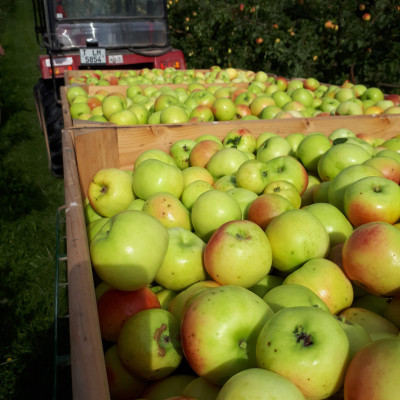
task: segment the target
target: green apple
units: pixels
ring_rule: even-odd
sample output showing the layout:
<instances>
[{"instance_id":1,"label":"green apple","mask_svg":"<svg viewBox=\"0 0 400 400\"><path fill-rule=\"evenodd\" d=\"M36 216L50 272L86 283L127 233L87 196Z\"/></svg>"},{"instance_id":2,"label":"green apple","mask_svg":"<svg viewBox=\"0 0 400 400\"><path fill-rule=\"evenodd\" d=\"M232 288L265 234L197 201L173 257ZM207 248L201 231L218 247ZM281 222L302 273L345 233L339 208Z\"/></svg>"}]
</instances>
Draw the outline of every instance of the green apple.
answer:
<instances>
[{"instance_id":1,"label":"green apple","mask_svg":"<svg viewBox=\"0 0 400 400\"><path fill-rule=\"evenodd\" d=\"M170 146L169 153L175 161L177 166L182 170L186 168L190 165L189 159L190 153L193 148L197 143L194 139L182 139L176 141Z\"/></svg>"},{"instance_id":2,"label":"green apple","mask_svg":"<svg viewBox=\"0 0 400 400\"><path fill-rule=\"evenodd\" d=\"M110 115L108 119L110 123L113 123L117 125L137 125L138 123L138 119L136 115L136 114L131 111L126 109L126 110L117 111Z\"/></svg>"},{"instance_id":3,"label":"green apple","mask_svg":"<svg viewBox=\"0 0 400 400\"><path fill-rule=\"evenodd\" d=\"M264 190L268 182L267 177L267 167L265 162L255 159L251 159L246 161L240 165L236 173L236 183L239 188L244 188L249 190L257 194L261 194Z\"/></svg>"},{"instance_id":4,"label":"green apple","mask_svg":"<svg viewBox=\"0 0 400 400\"><path fill-rule=\"evenodd\" d=\"M185 386L181 393L182 395L190 398L194 398L198 400L216 400L220 390L220 386L212 383L200 376L198 376L193 380Z\"/></svg>"},{"instance_id":5,"label":"green apple","mask_svg":"<svg viewBox=\"0 0 400 400\"><path fill-rule=\"evenodd\" d=\"M356 97L355 93L353 89L349 87L345 87L347 88L339 88L336 92L334 98L338 100L341 103L355 98Z\"/></svg>"},{"instance_id":6,"label":"green apple","mask_svg":"<svg viewBox=\"0 0 400 400\"><path fill-rule=\"evenodd\" d=\"M392 158L384 156L375 156L370 159L365 161L363 164L373 167L379 170L385 178L393 180L395 183L400 184L400 162Z\"/></svg>"},{"instance_id":7,"label":"green apple","mask_svg":"<svg viewBox=\"0 0 400 400\"><path fill-rule=\"evenodd\" d=\"M75 86L70 86L66 91L66 96L68 101L70 105L72 104L74 99L78 96L84 96L87 98L88 98L88 94L85 89L82 86L78 85L73 85Z\"/></svg>"},{"instance_id":8,"label":"green apple","mask_svg":"<svg viewBox=\"0 0 400 400\"><path fill-rule=\"evenodd\" d=\"M331 181L325 181L321 182L320 180L320 183L316 185L312 195L312 202L317 203L327 203L328 201L328 192Z\"/></svg>"},{"instance_id":9,"label":"green apple","mask_svg":"<svg viewBox=\"0 0 400 400\"><path fill-rule=\"evenodd\" d=\"M301 197L296 187L291 182L284 180L279 181L275 181L268 184L264 189L263 193L273 193L281 196L286 198L293 206L293 208L300 208L302 201Z\"/></svg>"},{"instance_id":10,"label":"green apple","mask_svg":"<svg viewBox=\"0 0 400 400\"><path fill-rule=\"evenodd\" d=\"M350 307L353 301L354 295L352 285L350 281L339 266L333 262L325 258L316 257L307 261L299 268L290 274L284 279L283 284L299 284L308 287L324 301L332 314L336 314L346 308Z\"/></svg>"},{"instance_id":11,"label":"green apple","mask_svg":"<svg viewBox=\"0 0 400 400\"><path fill-rule=\"evenodd\" d=\"M306 211L301 209L292 209L283 212L271 220L266 229L266 233L271 245L273 258L272 265L280 271L287 273L294 271L307 261L313 258L325 257L328 253L329 249L329 236L325 228L318 218Z\"/></svg>"},{"instance_id":12,"label":"green apple","mask_svg":"<svg viewBox=\"0 0 400 400\"><path fill-rule=\"evenodd\" d=\"M111 217L121 211L126 210L129 205L135 198L132 188L132 178L124 170L116 168L105 168L96 172L91 181L88 188L88 196L91 206L96 213L104 217Z\"/></svg>"},{"instance_id":13,"label":"green apple","mask_svg":"<svg viewBox=\"0 0 400 400\"><path fill-rule=\"evenodd\" d=\"M206 244L194 233L184 228L176 227L168 229L169 240L168 249L161 267L155 277L156 282L165 288L180 291L199 281L206 280L206 271L204 266L203 257L204 251Z\"/></svg>"},{"instance_id":14,"label":"green apple","mask_svg":"<svg viewBox=\"0 0 400 400\"><path fill-rule=\"evenodd\" d=\"M308 174L308 182L306 190L305 190L301 196L301 207L303 207L311 204L316 201L314 201L314 192L319 188L321 183L320 179L316 176L311 174Z\"/></svg>"},{"instance_id":15,"label":"green apple","mask_svg":"<svg viewBox=\"0 0 400 400\"><path fill-rule=\"evenodd\" d=\"M307 306L299 306L281 309L268 320L262 329L257 340L256 351L257 363L259 367L272 371L287 378L296 385L307 399L326 399L338 391L342 385L349 360L349 343L346 335L337 319L328 312L318 308Z\"/></svg>"},{"instance_id":16,"label":"green apple","mask_svg":"<svg viewBox=\"0 0 400 400\"><path fill-rule=\"evenodd\" d=\"M391 298L388 298L368 293L360 296L356 298L353 302L352 306L364 308L374 312L382 316L384 316L386 309L391 302Z\"/></svg>"},{"instance_id":17,"label":"green apple","mask_svg":"<svg viewBox=\"0 0 400 400\"><path fill-rule=\"evenodd\" d=\"M142 211L145 200L141 199L137 198L139 199L134 199L129 205L127 208L127 210L135 210Z\"/></svg>"},{"instance_id":18,"label":"green apple","mask_svg":"<svg viewBox=\"0 0 400 400\"><path fill-rule=\"evenodd\" d=\"M292 150L290 143L284 137L278 136L274 136L267 139L261 144L257 150L256 155L256 159L264 163L276 157L284 155L289 155Z\"/></svg>"},{"instance_id":19,"label":"green apple","mask_svg":"<svg viewBox=\"0 0 400 400\"><path fill-rule=\"evenodd\" d=\"M262 109L262 110L258 116L261 119L272 119L276 118L279 113L283 110L279 107L275 105L267 105L266 107Z\"/></svg>"},{"instance_id":20,"label":"green apple","mask_svg":"<svg viewBox=\"0 0 400 400\"><path fill-rule=\"evenodd\" d=\"M307 89L303 88L296 88L298 89L294 89L291 93L291 97L293 101L297 101L303 104L307 108L312 106L313 104L314 97L313 92Z\"/></svg>"},{"instance_id":21,"label":"green apple","mask_svg":"<svg viewBox=\"0 0 400 400\"><path fill-rule=\"evenodd\" d=\"M365 100L371 100L375 102L376 103L379 101L384 100L384 95L381 89L374 87L370 87L361 95L361 99L364 101Z\"/></svg>"},{"instance_id":22,"label":"green apple","mask_svg":"<svg viewBox=\"0 0 400 400\"><path fill-rule=\"evenodd\" d=\"M192 222L195 233L203 240L207 242L217 228L226 222L234 220L241 220L242 214L240 207L234 198L230 195L223 191L217 190L211 190L203 193L194 201L191 213Z\"/></svg>"},{"instance_id":23,"label":"green apple","mask_svg":"<svg viewBox=\"0 0 400 400\"><path fill-rule=\"evenodd\" d=\"M210 277L221 285L235 285L247 288L253 286L263 277L270 272L272 259L271 247L267 238L263 230L256 224L248 220L239 220L237 221L230 221L217 228L208 241L204 251L204 265ZM247 267L251 264L251 268Z\"/></svg>"},{"instance_id":24,"label":"green apple","mask_svg":"<svg viewBox=\"0 0 400 400\"><path fill-rule=\"evenodd\" d=\"M237 202L241 209L242 213L242 217L243 219L247 219L248 211L250 205L258 196L254 191L241 187L235 187L226 191L226 194L227 193L233 197Z\"/></svg>"},{"instance_id":25,"label":"green apple","mask_svg":"<svg viewBox=\"0 0 400 400\"><path fill-rule=\"evenodd\" d=\"M154 148L141 152L134 162L134 170L138 168L139 165L144 161L148 159L156 159L165 163L173 166L177 166L176 162L172 156L164 151L160 149Z\"/></svg>"},{"instance_id":26,"label":"green apple","mask_svg":"<svg viewBox=\"0 0 400 400\"><path fill-rule=\"evenodd\" d=\"M83 205L84 203L84 216L86 225L88 225L96 220L103 218L102 217L102 215L98 214L93 208L90 203L90 201L88 197L87 196L84 200Z\"/></svg>"},{"instance_id":27,"label":"green apple","mask_svg":"<svg viewBox=\"0 0 400 400\"><path fill-rule=\"evenodd\" d=\"M147 159L142 162L139 165L134 171L132 178L132 188L136 196L145 200L151 195L160 191L167 192L178 198L180 198L184 188L184 181L182 171L176 166L168 164L156 159Z\"/></svg>"},{"instance_id":28,"label":"green apple","mask_svg":"<svg viewBox=\"0 0 400 400\"><path fill-rule=\"evenodd\" d=\"M167 310L159 308L152 308L135 314L124 323L118 338L117 346L119 356L124 366L134 374L148 380L156 380L161 379L169 375L178 368L182 360L183 356L179 333L179 322L173 314Z\"/></svg>"},{"instance_id":29,"label":"green apple","mask_svg":"<svg viewBox=\"0 0 400 400\"><path fill-rule=\"evenodd\" d=\"M137 124L147 124L148 119L149 111L145 105L136 103L128 107L128 111L129 111L135 114L137 118Z\"/></svg>"},{"instance_id":30,"label":"green apple","mask_svg":"<svg viewBox=\"0 0 400 400\"><path fill-rule=\"evenodd\" d=\"M189 209L188 210L179 199L170 193L161 191L152 194L146 198L142 208L142 211L158 219L166 228L179 227L191 231L192 227Z\"/></svg>"},{"instance_id":31,"label":"green apple","mask_svg":"<svg viewBox=\"0 0 400 400\"><path fill-rule=\"evenodd\" d=\"M215 120L220 121L229 121L233 120L236 112L236 107L233 101L229 98L223 97L219 97L214 101L211 108L213 112ZM215 95L217 98L217 93L216 91Z\"/></svg>"},{"instance_id":32,"label":"green apple","mask_svg":"<svg viewBox=\"0 0 400 400\"><path fill-rule=\"evenodd\" d=\"M354 100L348 100L342 103L340 103L336 109L336 114L341 116L346 115L363 115L363 107L355 101L357 99L352 99Z\"/></svg>"},{"instance_id":33,"label":"green apple","mask_svg":"<svg viewBox=\"0 0 400 400\"><path fill-rule=\"evenodd\" d=\"M75 103L71 104L70 109L71 118L74 119L80 119L83 117L82 116L86 115L90 116L91 114L91 109L89 105L87 103L83 102L77 102L79 103Z\"/></svg>"},{"instance_id":34,"label":"green apple","mask_svg":"<svg viewBox=\"0 0 400 400\"><path fill-rule=\"evenodd\" d=\"M114 288L122 290L137 290L151 283L162 264L168 247L168 233L166 228L155 218L141 211L123 211L110 218L97 233L90 243L90 254L93 267L100 278Z\"/></svg>"},{"instance_id":35,"label":"green apple","mask_svg":"<svg viewBox=\"0 0 400 400\"><path fill-rule=\"evenodd\" d=\"M329 97L323 97L321 103L320 107L319 107L322 112L327 112L331 114L335 114L336 110L340 104L340 103L337 99Z\"/></svg>"},{"instance_id":36,"label":"green apple","mask_svg":"<svg viewBox=\"0 0 400 400\"><path fill-rule=\"evenodd\" d=\"M144 379L136 376L128 371L122 363L118 354L117 344L112 344L104 353L104 359L107 375L107 381L110 394L111 397L116 399L139 398L149 383Z\"/></svg>"},{"instance_id":37,"label":"green apple","mask_svg":"<svg viewBox=\"0 0 400 400\"><path fill-rule=\"evenodd\" d=\"M296 157L298 147L301 142L306 136L304 133L298 132L293 132L295 133L291 133L284 138L288 141L292 148L290 153L288 154L295 157Z\"/></svg>"},{"instance_id":38,"label":"green apple","mask_svg":"<svg viewBox=\"0 0 400 400\"><path fill-rule=\"evenodd\" d=\"M237 188L236 177L235 175L223 175L215 181L213 185L214 189L226 192L234 188Z\"/></svg>"},{"instance_id":39,"label":"green apple","mask_svg":"<svg viewBox=\"0 0 400 400\"><path fill-rule=\"evenodd\" d=\"M363 163L347 166L339 172L331 182L328 189L328 202L333 205L337 207L340 211L344 212L344 205L343 201L346 190L351 184L363 178L370 176L382 177L382 173L375 168Z\"/></svg>"},{"instance_id":40,"label":"green apple","mask_svg":"<svg viewBox=\"0 0 400 400\"><path fill-rule=\"evenodd\" d=\"M298 160L291 156L285 155L273 158L266 162L267 168L267 185L272 182L284 180L288 181L294 185L298 191L301 196L306 189L308 184L308 175L306 170L302 164Z\"/></svg>"},{"instance_id":41,"label":"green apple","mask_svg":"<svg viewBox=\"0 0 400 400\"><path fill-rule=\"evenodd\" d=\"M356 353L361 349L368 344L372 342L372 339L370 335L364 327L341 316L342 317L338 317L338 321L346 334L349 341L349 356L350 362Z\"/></svg>"},{"instance_id":42,"label":"green apple","mask_svg":"<svg viewBox=\"0 0 400 400\"><path fill-rule=\"evenodd\" d=\"M206 139L196 140L196 145L192 149L189 156L189 162L190 166L194 166L205 167L212 156L217 152L223 148L223 144L219 138L215 137L215 139Z\"/></svg>"},{"instance_id":43,"label":"green apple","mask_svg":"<svg viewBox=\"0 0 400 400\"><path fill-rule=\"evenodd\" d=\"M223 385L217 397L217 400L229 400L258 399L271 400L275 399L296 400L305 400L305 398L297 386L288 379L283 376L268 370L260 368L249 368L234 375Z\"/></svg>"},{"instance_id":44,"label":"green apple","mask_svg":"<svg viewBox=\"0 0 400 400\"><path fill-rule=\"evenodd\" d=\"M208 107L205 105L198 105L193 108L189 107L190 114L189 117L190 121L199 122L209 122L214 121L214 115L210 107Z\"/></svg>"},{"instance_id":45,"label":"green apple","mask_svg":"<svg viewBox=\"0 0 400 400\"><path fill-rule=\"evenodd\" d=\"M223 143L224 148L229 148L233 147L245 152L253 153L256 148L256 138L249 129L245 128L241 128L237 129L231 130L224 136Z\"/></svg>"},{"instance_id":46,"label":"green apple","mask_svg":"<svg viewBox=\"0 0 400 400\"><path fill-rule=\"evenodd\" d=\"M372 156L364 149L358 145L350 143L340 143L334 145L325 152L321 157L318 163L318 174L322 181L330 181L334 179L338 173L348 166L362 163Z\"/></svg>"},{"instance_id":47,"label":"green apple","mask_svg":"<svg viewBox=\"0 0 400 400\"><path fill-rule=\"evenodd\" d=\"M209 183L203 180L197 180L188 184L184 189L181 196L181 200L184 206L190 211L191 211L194 202L200 194L204 193L205 191L214 190L214 187Z\"/></svg>"},{"instance_id":48,"label":"green apple","mask_svg":"<svg viewBox=\"0 0 400 400\"><path fill-rule=\"evenodd\" d=\"M256 366L255 347L258 335L263 325L272 317L273 313L269 306L255 294L244 288L232 285L227 285L205 290L192 300L183 317L181 328L182 346L187 362L196 374L215 384L223 384L236 373Z\"/></svg>"},{"instance_id":49,"label":"green apple","mask_svg":"<svg viewBox=\"0 0 400 400\"><path fill-rule=\"evenodd\" d=\"M304 207L306 211L310 212L318 218L324 226L329 236L330 242L330 246L332 247L339 243L343 243L349 237L353 231L353 226L342 212L336 207L332 204L328 203L314 203Z\"/></svg>"},{"instance_id":50,"label":"green apple","mask_svg":"<svg viewBox=\"0 0 400 400\"><path fill-rule=\"evenodd\" d=\"M271 97L274 101L276 106L280 107L278 108L283 108L286 104L292 101L292 99L290 95L285 91L279 90L279 89L272 93Z\"/></svg>"},{"instance_id":51,"label":"green apple","mask_svg":"<svg viewBox=\"0 0 400 400\"><path fill-rule=\"evenodd\" d=\"M97 219L87 225L87 235L89 243L91 242L94 237L97 233L102 227L109 219L108 217L102 217L99 219Z\"/></svg>"},{"instance_id":52,"label":"green apple","mask_svg":"<svg viewBox=\"0 0 400 400\"><path fill-rule=\"evenodd\" d=\"M278 286L282 284L284 278L270 273L266 275L259 281L254 285L248 289L262 298L273 288Z\"/></svg>"},{"instance_id":53,"label":"green apple","mask_svg":"<svg viewBox=\"0 0 400 400\"><path fill-rule=\"evenodd\" d=\"M105 97L102 103L103 115L109 120L110 116L115 113L123 110L126 109L126 104L124 100L119 96L115 95L110 95L106 97Z\"/></svg>"},{"instance_id":54,"label":"green apple","mask_svg":"<svg viewBox=\"0 0 400 400\"><path fill-rule=\"evenodd\" d=\"M138 400L142 399L153 400L165 400L173 398L180 395L187 385L191 383L197 377L193 374L185 373L180 373L175 371L174 373L163 378L155 381L151 381Z\"/></svg>"},{"instance_id":55,"label":"green apple","mask_svg":"<svg viewBox=\"0 0 400 400\"><path fill-rule=\"evenodd\" d=\"M189 121L189 116L185 109L184 110L183 106L177 105L171 105L162 110L161 109L160 119L160 123L163 124L176 124L185 123Z\"/></svg>"},{"instance_id":56,"label":"green apple","mask_svg":"<svg viewBox=\"0 0 400 400\"><path fill-rule=\"evenodd\" d=\"M235 174L239 168L241 164L248 160L248 156L242 151L236 148L224 148L218 151L212 155L208 162L206 166L207 170L211 173L215 180L225 175L230 175Z\"/></svg>"},{"instance_id":57,"label":"green apple","mask_svg":"<svg viewBox=\"0 0 400 400\"><path fill-rule=\"evenodd\" d=\"M304 285L292 283L293 284L282 284L273 288L267 292L263 298L275 313L284 308L290 307L303 306L317 307L329 312L329 309L325 302L313 291Z\"/></svg>"},{"instance_id":58,"label":"green apple","mask_svg":"<svg viewBox=\"0 0 400 400\"><path fill-rule=\"evenodd\" d=\"M170 93L161 93L156 99L154 105L154 109L157 113L157 111L161 111L173 105L177 105L178 101L179 102L178 98Z\"/></svg>"},{"instance_id":59,"label":"green apple","mask_svg":"<svg viewBox=\"0 0 400 400\"><path fill-rule=\"evenodd\" d=\"M191 183L195 181L201 180L206 182L213 186L214 182L214 179L210 172L205 168L204 167L196 166L189 166L189 167L182 170L182 172L184 180L184 188L185 188Z\"/></svg>"},{"instance_id":60,"label":"green apple","mask_svg":"<svg viewBox=\"0 0 400 400\"><path fill-rule=\"evenodd\" d=\"M300 143L298 147L296 152L296 156L307 170L307 171L316 173L318 168L318 163L321 157L326 151L332 147L332 143L325 135L321 134L314 134L305 137Z\"/></svg>"}]
</instances>

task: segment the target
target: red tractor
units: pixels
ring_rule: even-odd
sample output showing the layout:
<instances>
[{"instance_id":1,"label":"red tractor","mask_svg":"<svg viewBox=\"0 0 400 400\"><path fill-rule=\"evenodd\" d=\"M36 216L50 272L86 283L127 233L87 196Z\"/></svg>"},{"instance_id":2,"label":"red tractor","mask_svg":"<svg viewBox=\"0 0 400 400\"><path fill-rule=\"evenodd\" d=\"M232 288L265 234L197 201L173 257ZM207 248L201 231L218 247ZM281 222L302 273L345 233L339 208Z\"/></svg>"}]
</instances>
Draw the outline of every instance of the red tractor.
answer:
<instances>
[{"instance_id":1,"label":"red tractor","mask_svg":"<svg viewBox=\"0 0 400 400\"><path fill-rule=\"evenodd\" d=\"M59 88L65 85L64 78L65 71L98 69L107 70L154 68L163 69L170 66L179 69L186 69L185 59L182 52L171 48L169 37L167 13L165 0L33 0L36 36L40 46L46 50L46 55L39 55L38 64L42 75L34 89L35 101L40 125L46 140L49 163L49 168L56 177L63 177L61 132L63 128L63 120Z\"/></svg>"}]
</instances>

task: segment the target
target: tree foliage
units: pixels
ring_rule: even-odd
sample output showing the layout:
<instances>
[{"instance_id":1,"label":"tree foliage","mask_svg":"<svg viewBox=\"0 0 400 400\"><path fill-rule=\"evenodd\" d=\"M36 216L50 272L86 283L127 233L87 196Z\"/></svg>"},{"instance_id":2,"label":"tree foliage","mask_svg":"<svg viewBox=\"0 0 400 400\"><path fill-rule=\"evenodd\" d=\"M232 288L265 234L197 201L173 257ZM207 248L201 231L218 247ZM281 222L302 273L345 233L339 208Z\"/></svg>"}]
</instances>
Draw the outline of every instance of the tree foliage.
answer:
<instances>
[{"instance_id":1,"label":"tree foliage","mask_svg":"<svg viewBox=\"0 0 400 400\"><path fill-rule=\"evenodd\" d=\"M233 0L167 0L172 45L184 51L188 68L208 68L212 65L229 66L253 70L261 70L288 77L314 77L323 82L339 84L346 80L381 87L387 92L400 90L400 0L365 1L287 0L278 1L264 0L237 1Z\"/></svg>"}]
</instances>

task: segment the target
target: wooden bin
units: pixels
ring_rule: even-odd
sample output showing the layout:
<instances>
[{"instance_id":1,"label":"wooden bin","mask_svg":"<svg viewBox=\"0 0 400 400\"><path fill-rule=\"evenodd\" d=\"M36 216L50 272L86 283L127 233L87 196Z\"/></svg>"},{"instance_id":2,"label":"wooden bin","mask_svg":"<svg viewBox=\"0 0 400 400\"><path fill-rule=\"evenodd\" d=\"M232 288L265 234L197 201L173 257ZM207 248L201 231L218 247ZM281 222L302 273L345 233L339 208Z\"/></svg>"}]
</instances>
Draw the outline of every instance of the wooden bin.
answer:
<instances>
[{"instance_id":1,"label":"wooden bin","mask_svg":"<svg viewBox=\"0 0 400 400\"><path fill-rule=\"evenodd\" d=\"M96 306L94 284L84 217L83 201L87 193L87 188L93 174L102 168L115 167L125 169L132 169L135 160L140 153L147 149L158 148L167 151L174 141L186 138L194 139L203 134L214 134L222 139L229 130L240 128L249 128L256 137L267 131L272 131L282 136L295 132L308 133L318 131L328 135L336 128L347 128L357 133L361 132L387 139L399 133L400 115L356 116L301 118L277 120L238 121L169 125L115 126L108 124L104 126L72 126L63 130L63 148L66 219L71 346L71 357L73 392L74 399L95 400L109 399L109 394L103 356L103 351Z\"/></svg>"}]
</instances>

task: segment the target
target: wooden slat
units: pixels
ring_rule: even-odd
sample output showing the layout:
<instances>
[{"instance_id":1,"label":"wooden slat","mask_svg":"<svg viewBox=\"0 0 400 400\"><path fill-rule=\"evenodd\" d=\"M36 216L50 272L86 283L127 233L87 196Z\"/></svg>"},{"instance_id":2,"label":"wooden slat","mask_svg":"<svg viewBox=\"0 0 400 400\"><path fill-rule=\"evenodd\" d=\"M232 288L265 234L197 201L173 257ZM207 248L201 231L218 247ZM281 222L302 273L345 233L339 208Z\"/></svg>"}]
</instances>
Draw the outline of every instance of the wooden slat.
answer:
<instances>
[{"instance_id":1,"label":"wooden slat","mask_svg":"<svg viewBox=\"0 0 400 400\"><path fill-rule=\"evenodd\" d=\"M95 297L95 292L84 217L82 200L79 188L79 180L73 144L70 132L63 130L63 142L64 181L65 189L66 225L68 264L68 287L70 330L72 388L74 400L106 400L110 399L97 311Z\"/></svg>"}]
</instances>

